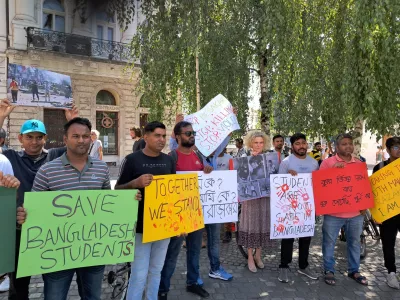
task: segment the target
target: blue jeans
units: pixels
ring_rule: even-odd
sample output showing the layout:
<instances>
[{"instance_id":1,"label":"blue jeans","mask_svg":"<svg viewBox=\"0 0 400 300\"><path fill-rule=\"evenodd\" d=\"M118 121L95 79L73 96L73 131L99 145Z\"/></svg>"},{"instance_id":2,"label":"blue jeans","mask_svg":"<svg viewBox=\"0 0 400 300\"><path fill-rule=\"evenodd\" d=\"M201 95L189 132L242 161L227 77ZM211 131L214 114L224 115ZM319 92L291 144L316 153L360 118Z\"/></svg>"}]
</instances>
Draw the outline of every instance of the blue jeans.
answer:
<instances>
[{"instance_id":1,"label":"blue jeans","mask_svg":"<svg viewBox=\"0 0 400 300\"><path fill-rule=\"evenodd\" d=\"M322 248L325 272L330 272L334 273L334 264L335 266L334 252L335 244L341 227L344 226L345 230L347 245L348 273L358 272L360 263L360 237L362 230L364 216L360 215L350 218L341 218L329 215L325 215L323 225L323 241Z\"/></svg>"},{"instance_id":2,"label":"blue jeans","mask_svg":"<svg viewBox=\"0 0 400 300\"><path fill-rule=\"evenodd\" d=\"M207 244L208 256L209 258L211 271L218 271L220 267L220 262L219 258L220 252L220 232L221 224L206 224L205 227L207 234Z\"/></svg>"},{"instance_id":3,"label":"blue jeans","mask_svg":"<svg viewBox=\"0 0 400 300\"><path fill-rule=\"evenodd\" d=\"M146 295L145 299L150 300L157 300L158 296L158 290L160 282L161 273L170 240L169 238L158 241L143 244L142 241L143 234L139 233L136 233L135 242L135 249L134 260L131 266L131 274L128 287L127 298L129 300L142 300L144 291L146 290Z\"/></svg>"},{"instance_id":4,"label":"blue jeans","mask_svg":"<svg viewBox=\"0 0 400 300\"><path fill-rule=\"evenodd\" d=\"M187 285L197 284L197 281L200 276L199 270L199 266L200 252L202 244L203 229L200 229L191 233L190 232L186 238L187 258Z\"/></svg>"},{"instance_id":5,"label":"blue jeans","mask_svg":"<svg viewBox=\"0 0 400 300\"><path fill-rule=\"evenodd\" d=\"M172 237L170 240L163 268L161 272L161 277L159 289L159 293L165 293L169 292L170 282L175 270L177 261L184 239L184 237Z\"/></svg>"},{"instance_id":6,"label":"blue jeans","mask_svg":"<svg viewBox=\"0 0 400 300\"><path fill-rule=\"evenodd\" d=\"M197 284L197 281L200 275L199 272L199 265L200 253L202 242L202 238L203 230L201 229L188 234L186 238L186 242L187 272L187 285ZM175 270L176 265L183 241L183 237L174 237L169 244L167 254L165 260L164 266L162 270L159 291L161 293L165 293L169 291L171 278Z\"/></svg>"},{"instance_id":7,"label":"blue jeans","mask_svg":"<svg viewBox=\"0 0 400 300\"><path fill-rule=\"evenodd\" d=\"M75 269L66 270L45 274L42 275L44 282L44 300L66 300L71 283L75 272L78 274L76 279L78 286L78 291L82 300L101 300L102 283L104 271L104 266L94 266L92 267L86 267Z\"/></svg>"}]
</instances>

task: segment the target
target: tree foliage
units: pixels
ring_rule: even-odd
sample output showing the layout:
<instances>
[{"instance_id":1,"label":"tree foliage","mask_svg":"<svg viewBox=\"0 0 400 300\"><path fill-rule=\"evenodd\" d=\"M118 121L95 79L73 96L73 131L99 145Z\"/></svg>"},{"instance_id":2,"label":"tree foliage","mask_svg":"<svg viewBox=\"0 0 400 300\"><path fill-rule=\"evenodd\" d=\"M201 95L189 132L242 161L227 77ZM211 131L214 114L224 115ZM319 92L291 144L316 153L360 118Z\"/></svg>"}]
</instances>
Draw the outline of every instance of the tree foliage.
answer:
<instances>
[{"instance_id":1,"label":"tree foliage","mask_svg":"<svg viewBox=\"0 0 400 300\"><path fill-rule=\"evenodd\" d=\"M146 21L140 25L132 43L133 53L141 62L140 89L150 106L152 118L162 118L165 108L175 107L180 98L190 112L194 112L196 101L195 58L198 53L200 65L201 106L221 92L238 108L241 125L245 129L249 86L249 69L255 71L260 77L261 126L268 135L272 131L288 134L297 131L328 137L356 127L360 128L361 121L365 123L365 128L379 135L396 132L399 115L400 92L400 2L396 0L250 0L246 1L228 0L150 0L142 2L141 9Z\"/></svg>"},{"instance_id":2,"label":"tree foliage","mask_svg":"<svg viewBox=\"0 0 400 300\"><path fill-rule=\"evenodd\" d=\"M236 21L224 1L211 0L207 1L173 0L167 2L161 1L143 1L141 11L146 20L138 29L138 33L132 41L133 55L139 59L141 64L139 89L149 106L151 119L162 119L167 108L177 108L177 102L182 101L186 112L192 113L196 111L196 83L195 64L196 52L199 56L200 68L200 78L201 106L204 106L207 102L220 93L229 99L239 110L238 118L242 128L246 128L249 81L249 73L247 57L245 53L248 48L247 41L239 36L243 33L236 29ZM175 111L168 110L171 114Z\"/></svg>"},{"instance_id":3,"label":"tree foliage","mask_svg":"<svg viewBox=\"0 0 400 300\"><path fill-rule=\"evenodd\" d=\"M400 2L390 0L371 1L363 0L341 0L337 1L319 0L311 0L302 2L301 17L296 20L301 29L297 50L293 54L291 62L274 75L274 127L287 133L303 130L311 134L321 134L327 137L355 127L361 121L365 121L365 128L380 136L388 133L395 134L395 126L398 122L400 79L400 50L399 46L400 20Z\"/></svg>"}]
</instances>

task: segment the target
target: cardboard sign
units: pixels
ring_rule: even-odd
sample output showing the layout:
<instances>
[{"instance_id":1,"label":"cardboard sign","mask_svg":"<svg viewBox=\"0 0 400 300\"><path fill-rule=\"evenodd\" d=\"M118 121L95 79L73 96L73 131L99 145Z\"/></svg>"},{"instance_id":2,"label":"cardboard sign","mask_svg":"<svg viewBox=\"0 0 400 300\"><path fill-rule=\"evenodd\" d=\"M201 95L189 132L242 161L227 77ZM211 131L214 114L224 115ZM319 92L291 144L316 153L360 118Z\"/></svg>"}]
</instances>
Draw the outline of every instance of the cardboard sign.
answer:
<instances>
[{"instance_id":1,"label":"cardboard sign","mask_svg":"<svg viewBox=\"0 0 400 300\"><path fill-rule=\"evenodd\" d=\"M378 222L382 222L400 213L400 160L398 159L393 162L378 171L369 177L370 180L374 197L375 206L372 208L370 210L374 219Z\"/></svg>"},{"instance_id":2,"label":"cardboard sign","mask_svg":"<svg viewBox=\"0 0 400 300\"><path fill-rule=\"evenodd\" d=\"M33 106L51 108L71 108L73 103L72 95L71 80L70 76L30 66L26 66L15 64L8 64L7 95L8 100L14 105Z\"/></svg>"},{"instance_id":3,"label":"cardboard sign","mask_svg":"<svg viewBox=\"0 0 400 300\"><path fill-rule=\"evenodd\" d=\"M349 212L355 212L373 207L374 205L374 200L370 183L365 163L355 163L353 164L347 165L343 168L332 168L316 171L312 173L315 203L316 211L316 215L331 214Z\"/></svg>"},{"instance_id":4,"label":"cardboard sign","mask_svg":"<svg viewBox=\"0 0 400 300\"><path fill-rule=\"evenodd\" d=\"M207 157L217 149L217 148L232 131L240 129L236 116L233 112L232 104L223 96L220 94L214 98L201 110L193 114L185 116L185 121L191 122L194 130L197 132L195 145L202 154Z\"/></svg>"},{"instance_id":5,"label":"cardboard sign","mask_svg":"<svg viewBox=\"0 0 400 300\"><path fill-rule=\"evenodd\" d=\"M237 173L236 169L231 171L213 171L208 174L204 174L204 172L197 172L198 176L200 192L200 197L202 205L204 217L204 224L210 224L236 222L238 221L238 206L237 183ZM189 172L176 172L180 174Z\"/></svg>"},{"instance_id":6,"label":"cardboard sign","mask_svg":"<svg viewBox=\"0 0 400 300\"><path fill-rule=\"evenodd\" d=\"M278 173L279 167L279 157L277 152L269 152L255 156L251 156L235 158L232 161L232 169L237 170L237 177L239 201L243 201L261 198L262 197L270 197L270 175Z\"/></svg>"},{"instance_id":7,"label":"cardboard sign","mask_svg":"<svg viewBox=\"0 0 400 300\"><path fill-rule=\"evenodd\" d=\"M315 210L312 183L312 177L310 173L303 173L296 176L288 174L281 174L271 175L271 200L270 202L271 210L270 239L294 238L305 237L314 235L315 221Z\"/></svg>"},{"instance_id":8,"label":"cardboard sign","mask_svg":"<svg viewBox=\"0 0 400 300\"><path fill-rule=\"evenodd\" d=\"M1 205L0 214L0 237L1 241L0 246L0 272L1 274L15 271L15 254L16 232L16 194L17 190L8 188L0 187L0 201Z\"/></svg>"},{"instance_id":9,"label":"cardboard sign","mask_svg":"<svg viewBox=\"0 0 400 300\"><path fill-rule=\"evenodd\" d=\"M151 184L145 188L144 217L144 224L143 243L151 242L168 238L195 231L204 228L204 221L200 197L197 173L186 174L166 175L154 176Z\"/></svg>"},{"instance_id":10,"label":"cardboard sign","mask_svg":"<svg viewBox=\"0 0 400 300\"><path fill-rule=\"evenodd\" d=\"M27 219L22 228L22 232L17 277L22 277L58 271L68 269L99 265L114 264L133 261L134 255L138 203L135 199L136 190L80 190L76 191L32 192L26 193L24 206L27 211Z\"/></svg>"}]
</instances>

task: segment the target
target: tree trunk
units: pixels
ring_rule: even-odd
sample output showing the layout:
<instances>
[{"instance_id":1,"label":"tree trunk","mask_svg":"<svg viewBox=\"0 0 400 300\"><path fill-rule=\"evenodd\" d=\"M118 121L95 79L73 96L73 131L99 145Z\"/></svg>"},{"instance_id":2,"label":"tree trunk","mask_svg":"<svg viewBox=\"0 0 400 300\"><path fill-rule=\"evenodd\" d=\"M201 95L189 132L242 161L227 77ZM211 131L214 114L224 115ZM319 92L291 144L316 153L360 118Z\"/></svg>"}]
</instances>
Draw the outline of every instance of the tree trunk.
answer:
<instances>
[{"instance_id":1,"label":"tree trunk","mask_svg":"<svg viewBox=\"0 0 400 300\"><path fill-rule=\"evenodd\" d=\"M358 119L357 119L354 126L353 134L354 152L353 152L355 156L359 157L361 153L362 142L364 122L362 120Z\"/></svg>"},{"instance_id":2,"label":"tree trunk","mask_svg":"<svg viewBox=\"0 0 400 300\"><path fill-rule=\"evenodd\" d=\"M199 111L201 106L200 105L200 89L199 72L199 60L198 51L196 51L196 95L197 111Z\"/></svg>"},{"instance_id":3,"label":"tree trunk","mask_svg":"<svg viewBox=\"0 0 400 300\"><path fill-rule=\"evenodd\" d=\"M271 106L269 97L268 92L268 88L267 67L266 69L267 63L267 59L265 54L260 57L259 63L260 77L260 87L261 95L260 99L261 115L261 129L267 136L267 147L269 148L271 147L270 134L270 126Z\"/></svg>"}]
</instances>

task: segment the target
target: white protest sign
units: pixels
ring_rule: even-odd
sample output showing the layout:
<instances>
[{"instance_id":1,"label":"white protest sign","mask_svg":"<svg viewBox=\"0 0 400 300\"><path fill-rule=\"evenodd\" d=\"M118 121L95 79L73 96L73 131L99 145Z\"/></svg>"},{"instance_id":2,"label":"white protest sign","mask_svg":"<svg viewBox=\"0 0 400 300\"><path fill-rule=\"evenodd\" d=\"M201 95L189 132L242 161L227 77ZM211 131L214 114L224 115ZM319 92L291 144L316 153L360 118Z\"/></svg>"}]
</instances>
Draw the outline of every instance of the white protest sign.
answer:
<instances>
[{"instance_id":1,"label":"white protest sign","mask_svg":"<svg viewBox=\"0 0 400 300\"><path fill-rule=\"evenodd\" d=\"M308 172L294 176L287 174L275 174L270 176L270 180L271 198L270 202L271 210L270 238L275 239L294 238L305 237L314 235L315 221L315 209L312 182L312 175Z\"/></svg>"},{"instance_id":2,"label":"white protest sign","mask_svg":"<svg viewBox=\"0 0 400 300\"><path fill-rule=\"evenodd\" d=\"M240 129L236 116L233 112L233 108L231 104L223 95L220 94L214 98L201 110L193 114L185 116L185 121L192 123L194 131L197 131L196 140L196 146L203 155L207 157L217 149L217 148L232 131Z\"/></svg>"},{"instance_id":3,"label":"white protest sign","mask_svg":"<svg viewBox=\"0 0 400 300\"><path fill-rule=\"evenodd\" d=\"M204 172L177 172L177 174L182 173L197 173L198 175L199 188L200 192L200 197L202 204L205 225L206 224L225 223L238 221L238 206L237 183L237 170L231 171L213 171L208 174L204 174Z\"/></svg>"}]
</instances>

